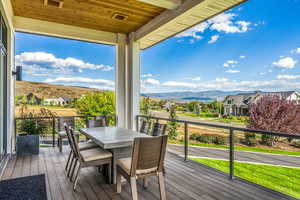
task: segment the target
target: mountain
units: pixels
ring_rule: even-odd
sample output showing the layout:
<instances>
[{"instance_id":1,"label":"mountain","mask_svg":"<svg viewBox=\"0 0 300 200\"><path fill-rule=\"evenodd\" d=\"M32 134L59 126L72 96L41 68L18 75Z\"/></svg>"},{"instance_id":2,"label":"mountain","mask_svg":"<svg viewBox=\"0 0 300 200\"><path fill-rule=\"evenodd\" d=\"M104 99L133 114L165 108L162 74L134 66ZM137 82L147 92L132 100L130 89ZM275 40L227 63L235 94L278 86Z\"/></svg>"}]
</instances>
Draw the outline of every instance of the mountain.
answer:
<instances>
[{"instance_id":1,"label":"mountain","mask_svg":"<svg viewBox=\"0 0 300 200\"><path fill-rule=\"evenodd\" d=\"M165 99L182 100L189 101L193 100L206 101L223 100L226 96L231 95L242 93L249 93L249 91L226 91L214 90L210 90L212 91L193 92L180 92L160 93L146 93L141 95L145 97L156 98Z\"/></svg>"},{"instance_id":2,"label":"mountain","mask_svg":"<svg viewBox=\"0 0 300 200\"><path fill-rule=\"evenodd\" d=\"M20 96L27 95L31 93L40 98L56 98L60 97L79 98L81 95L97 91L101 91L100 90L89 88L83 87L69 86L50 84L42 83L26 81L16 81L16 96Z\"/></svg>"}]
</instances>

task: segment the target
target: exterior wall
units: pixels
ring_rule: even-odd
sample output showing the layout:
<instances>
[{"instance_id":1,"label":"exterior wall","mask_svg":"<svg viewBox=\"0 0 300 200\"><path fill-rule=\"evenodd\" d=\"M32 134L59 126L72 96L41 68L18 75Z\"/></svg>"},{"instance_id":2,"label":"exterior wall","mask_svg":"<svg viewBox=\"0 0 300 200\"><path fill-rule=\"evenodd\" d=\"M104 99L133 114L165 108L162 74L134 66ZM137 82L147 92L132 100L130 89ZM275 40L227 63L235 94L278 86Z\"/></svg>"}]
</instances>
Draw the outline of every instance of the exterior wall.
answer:
<instances>
[{"instance_id":1,"label":"exterior wall","mask_svg":"<svg viewBox=\"0 0 300 200\"><path fill-rule=\"evenodd\" d=\"M14 78L12 75L12 71L15 70L14 63L14 32L12 23L13 19L12 11L10 3L10 1L1 1L0 4L0 10L2 17L3 17L6 24L8 30L7 41L8 42L7 47L7 81L7 95L6 97L8 104L3 106L7 113L6 118L7 145L7 153L12 153L14 149L14 93L15 83Z\"/></svg>"}]
</instances>

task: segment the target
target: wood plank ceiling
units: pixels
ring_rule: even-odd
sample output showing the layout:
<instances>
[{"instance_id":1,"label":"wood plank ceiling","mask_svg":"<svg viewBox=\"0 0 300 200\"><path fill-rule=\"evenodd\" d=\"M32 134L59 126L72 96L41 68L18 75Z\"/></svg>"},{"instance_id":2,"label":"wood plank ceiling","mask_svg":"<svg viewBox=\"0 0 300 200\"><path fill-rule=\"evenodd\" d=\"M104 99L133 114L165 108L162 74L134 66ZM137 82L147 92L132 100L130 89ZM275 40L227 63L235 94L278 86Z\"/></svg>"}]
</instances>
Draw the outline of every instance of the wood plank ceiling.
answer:
<instances>
[{"instance_id":1,"label":"wood plank ceiling","mask_svg":"<svg viewBox=\"0 0 300 200\"><path fill-rule=\"evenodd\" d=\"M164 9L148 4L140 2L136 0L63 0L62 8L55 4L59 0L50 0L46 3L42 0L11 0L13 8L14 14L16 16L26 17L41 20L88 28L98 30L119 33L129 33L136 30L164 11ZM119 20L113 17L117 15L121 15L125 17L125 20Z\"/></svg>"}]
</instances>

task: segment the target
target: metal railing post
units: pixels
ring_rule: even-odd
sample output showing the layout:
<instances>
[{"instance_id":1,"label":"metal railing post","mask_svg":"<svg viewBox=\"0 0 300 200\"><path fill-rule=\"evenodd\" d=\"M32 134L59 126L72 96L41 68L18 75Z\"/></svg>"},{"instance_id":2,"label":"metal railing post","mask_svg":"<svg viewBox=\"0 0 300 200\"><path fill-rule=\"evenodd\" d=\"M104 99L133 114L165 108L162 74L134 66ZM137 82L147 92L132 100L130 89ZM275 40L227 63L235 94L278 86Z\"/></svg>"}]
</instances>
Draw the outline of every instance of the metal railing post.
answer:
<instances>
[{"instance_id":1,"label":"metal railing post","mask_svg":"<svg viewBox=\"0 0 300 200\"><path fill-rule=\"evenodd\" d=\"M234 132L232 128L230 128L230 167L229 165L230 169L230 179L233 179L234 177Z\"/></svg>"},{"instance_id":2,"label":"metal railing post","mask_svg":"<svg viewBox=\"0 0 300 200\"><path fill-rule=\"evenodd\" d=\"M55 117L53 117L52 122L52 137L53 141L52 142L52 146L55 147Z\"/></svg>"},{"instance_id":3,"label":"metal railing post","mask_svg":"<svg viewBox=\"0 0 300 200\"><path fill-rule=\"evenodd\" d=\"M136 119L136 131L139 131L139 116L137 114Z\"/></svg>"},{"instance_id":4,"label":"metal railing post","mask_svg":"<svg viewBox=\"0 0 300 200\"><path fill-rule=\"evenodd\" d=\"M184 160L187 161L188 159L188 124L186 121L184 124Z\"/></svg>"}]
</instances>

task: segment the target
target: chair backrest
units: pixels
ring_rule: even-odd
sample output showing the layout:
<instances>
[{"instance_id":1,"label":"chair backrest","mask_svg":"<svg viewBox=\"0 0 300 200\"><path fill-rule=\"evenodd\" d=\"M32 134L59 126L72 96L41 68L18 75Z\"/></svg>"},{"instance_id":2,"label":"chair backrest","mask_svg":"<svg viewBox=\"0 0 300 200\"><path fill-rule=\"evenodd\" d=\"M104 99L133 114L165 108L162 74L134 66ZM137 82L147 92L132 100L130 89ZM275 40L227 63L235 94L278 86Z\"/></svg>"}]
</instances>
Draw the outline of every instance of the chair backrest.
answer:
<instances>
[{"instance_id":1,"label":"chair backrest","mask_svg":"<svg viewBox=\"0 0 300 200\"><path fill-rule=\"evenodd\" d=\"M153 125L152 129L150 133L151 136L160 136L165 135L166 130L167 126L166 124L161 124L157 122L156 121Z\"/></svg>"},{"instance_id":2,"label":"chair backrest","mask_svg":"<svg viewBox=\"0 0 300 200\"><path fill-rule=\"evenodd\" d=\"M132 156L131 168L130 175L132 177L136 175L137 170L147 172L148 170L152 172L155 171L162 172L164 159L165 158L166 146L168 137L169 136L165 135L164 136L152 137L145 137L135 138L133 147Z\"/></svg>"},{"instance_id":3,"label":"chair backrest","mask_svg":"<svg viewBox=\"0 0 300 200\"><path fill-rule=\"evenodd\" d=\"M70 126L69 131L71 142L75 156L80 159L81 157L80 151L79 149L78 142L74 133L73 127L72 129Z\"/></svg>"},{"instance_id":4,"label":"chair backrest","mask_svg":"<svg viewBox=\"0 0 300 200\"><path fill-rule=\"evenodd\" d=\"M72 137L70 131L71 131L69 126L65 123L64 122L64 127L67 135L68 141L72 152L73 151L75 155L76 156L77 156L75 148Z\"/></svg>"},{"instance_id":5,"label":"chair backrest","mask_svg":"<svg viewBox=\"0 0 300 200\"><path fill-rule=\"evenodd\" d=\"M148 134L149 132L149 130L151 126L151 122L148 122L144 120L143 120L139 123L141 123L139 130L140 133L143 133Z\"/></svg>"},{"instance_id":6,"label":"chair backrest","mask_svg":"<svg viewBox=\"0 0 300 200\"><path fill-rule=\"evenodd\" d=\"M64 124L65 126L65 122L68 126L74 127L75 125L75 121L74 117L61 117L59 118L58 119L58 131L61 131L65 129Z\"/></svg>"},{"instance_id":7,"label":"chair backrest","mask_svg":"<svg viewBox=\"0 0 300 200\"><path fill-rule=\"evenodd\" d=\"M103 119L92 120L88 120L87 123L87 128L100 127L105 127L107 126L105 118L101 118Z\"/></svg>"},{"instance_id":8,"label":"chair backrest","mask_svg":"<svg viewBox=\"0 0 300 200\"><path fill-rule=\"evenodd\" d=\"M105 115L97 115L99 116L95 116L95 120L103 120L105 125L103 126L108 126L109 122L109 120L107 116Z\"/></svg>"}]
</instances>

